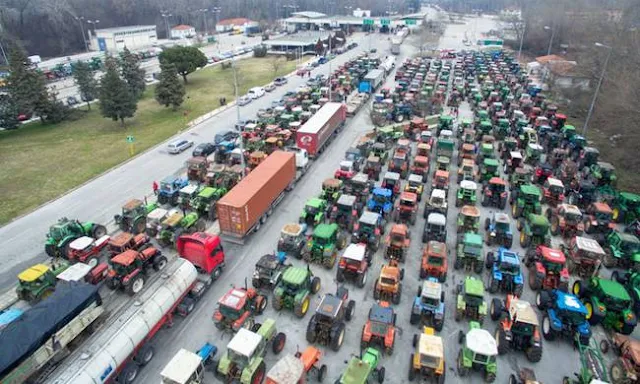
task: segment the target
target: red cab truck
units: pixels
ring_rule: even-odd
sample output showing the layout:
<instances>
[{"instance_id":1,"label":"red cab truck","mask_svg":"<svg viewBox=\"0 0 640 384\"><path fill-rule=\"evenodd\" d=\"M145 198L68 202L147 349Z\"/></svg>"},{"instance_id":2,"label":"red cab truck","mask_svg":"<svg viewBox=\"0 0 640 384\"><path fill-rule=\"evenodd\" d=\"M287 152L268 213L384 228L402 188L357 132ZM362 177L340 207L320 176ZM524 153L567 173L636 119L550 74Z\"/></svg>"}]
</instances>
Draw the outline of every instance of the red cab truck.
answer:
<instances>
[{"instance_id":1,"label":"red cab truck","mask_svg":"<svg viewBox=\"0 0 640 384\"><path fill-rule=\"evenodd\" d=\"M217 202L217 210L220 229L220 233L227 241L242 243L242 239L251 231L257 231L271 213L273 208L277 205L284 196L285 191L293 187L296 176L296 162L294 153L281 151L275 151L270 155Z\"/></svg>"},{"instance_id":2,"label":"red cab truck","mask_svg":"<svg viewBox=\"0 0 640 384\"><path fill-rule=\"evenodd\" d=\"M298 147L306 150L311 158L314 158L322 152L330 141L334 133L342 128L346 119L346 107L343 103L329 102L324 105L297 131L296 138L296 144Z\"/></svg>"}]
</instances>

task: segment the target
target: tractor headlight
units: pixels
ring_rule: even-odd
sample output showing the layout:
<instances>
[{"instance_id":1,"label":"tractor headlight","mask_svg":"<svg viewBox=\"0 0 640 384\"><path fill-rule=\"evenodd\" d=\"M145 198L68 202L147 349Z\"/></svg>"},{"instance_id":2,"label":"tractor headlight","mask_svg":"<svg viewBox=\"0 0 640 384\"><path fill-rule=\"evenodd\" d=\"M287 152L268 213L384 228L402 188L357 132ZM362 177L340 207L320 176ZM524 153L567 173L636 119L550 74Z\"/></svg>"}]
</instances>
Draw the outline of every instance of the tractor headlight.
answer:
<instances>
[{"instance_id":1,"label":"tractor headlight","mask_svg":"<svg viewBox=\"0 0 640 384\"><path fill-rule=\"evenodd\" d=\"M491 237L496 237L497 235L495 231L492 231L490 234Z\"/></svg>"}]
</instances>

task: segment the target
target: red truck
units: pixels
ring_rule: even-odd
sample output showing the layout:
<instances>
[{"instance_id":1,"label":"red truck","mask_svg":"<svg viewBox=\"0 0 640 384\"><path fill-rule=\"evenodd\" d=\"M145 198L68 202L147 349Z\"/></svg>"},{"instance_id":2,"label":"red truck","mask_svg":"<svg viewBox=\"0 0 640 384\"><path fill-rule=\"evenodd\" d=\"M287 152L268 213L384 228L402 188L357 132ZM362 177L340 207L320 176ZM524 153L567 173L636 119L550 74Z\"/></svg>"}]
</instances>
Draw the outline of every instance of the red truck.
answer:
<instances>
[{"instance_id":1,"label":"red truck","mask_svg":"<svg viewBox=\"0 0 640 384\"><path fill-rule=\"evenodd\" d=\"M328 102L323 106L297 131L296 138L296 144L298 147L306 150L311 158L314 158L321 153L329 142L335 132L340 130L344 125L346 118L346 105L334 102Z\"/></svg>"},{"instance_id":2,"label":"red truck","mask_svg":"<svg viewBox=\"0 0 640 384\"><path fill-rule=\"evenodd\" d=\"M213 280L216 280L220 275L225 265L225 255L221 240L218 236L202 232L197 232L189 235L181 235L176 242L176 247L180 257L187 259L195 266L199 273L210 275Z\"/></svg>"},{"instance_id":3,"label":"red truck","mask_svg":"<svg viewBox=\"0 0 640 384\"><path fill-rule=\"evenodd\" d=\"M295 153L280 151L275 151L262 162L216 203L221 235L229 241L241 243L243 238L251 231L257 231L271 213L273 208L279 203L284 196L285 191L292 188L296 177Z\"/></svg>"}]
</instances>

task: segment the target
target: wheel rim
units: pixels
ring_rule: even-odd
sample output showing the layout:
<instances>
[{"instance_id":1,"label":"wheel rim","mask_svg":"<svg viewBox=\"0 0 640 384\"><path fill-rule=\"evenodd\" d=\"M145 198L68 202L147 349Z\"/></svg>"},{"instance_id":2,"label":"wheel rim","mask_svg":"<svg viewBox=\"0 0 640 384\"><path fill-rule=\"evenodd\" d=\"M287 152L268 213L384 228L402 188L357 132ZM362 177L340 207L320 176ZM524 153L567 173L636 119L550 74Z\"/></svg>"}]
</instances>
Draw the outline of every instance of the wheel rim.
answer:
<instances>
[{"instance_id":1,"label":"wheel rim","mask_svg":"<svg viewBox=\"0 0 640 384\"><path fill-rule=\"evenodd\" d=\"M138 371L137 368L135 368L129 371L128 372L126 376L127 382L131 382L134 381L137 376Z\"/></svg>"},{"instance_id":2,"label":"wheel rim","mask_svg":"<svg viewBox=\"0 0 640 384\"><path fill-rule=\"evenodd\" d=\"M308 298L304 300L302 304L301 309L302 314L305 314L307 312L309 305L309 300Z\"/></svg>"},{"instance_id":3,"label":"wheel rim","mask_svg":"<svg viewBox=\"0 0 640 384\"><path fill-rule=\"evenodd\" d=\"M166 260L161 260L158 264L158 269L161 270L166 266L167 262Z\"/></svg>"},{"instance_id":4,"label":"wheel rim","mask_svg":"<svg viewBox=\"0 0 640 384\"><path fill-rule=\"evenodd\" d=\"M338 346L341 346L343 342L344 338L345 331L343 328L339 335L338 340Z\"/></svg>"},{"instance_id":5,"label":"wheel rim","mask_svg":"<svg viewBox=\"0 0 640 384\"><path fill-rule=\"evenodd\" d=\"M136 279L138 280L134 281L132 288L132 290L134 293L138 293L142 288L143 284L143 280L141 279Z\"/></svg>"},{"instance_id":6,"label":"wheel rim","mask_svg":"<svg viewBox=\"0 0 640 384\"><path fill-rule=\"evenodd\" d=\"M618 364L614 363L611 368L611 372L610 370L612 380L615 382L622 379L622 371Z\"/></svg>"},{"instance_id":7,"label":"wheel rim","mask_svg":"<svg viewBox=\"0 0 640 384\"><path fill-rule=\"evenodd\" d=\"M542 326L544 335L545 334L549 334L550 332L550 321L548 317L546 317L543 319Z\"/></svg>"},{"instance_id":8,"label":"wheel rim","mask_svg":"<svg viewBox=\"0 0 640 384\"><path fill-rule=\"evenodd\" d=\"M98 259L94 258L90 258L87 264L92 268L94 268L98 263Z\"/></svg>"},{"instance_id":9,"label":"wheel rim","mask_svg":"<svg viewBox=\"0 0 640 384\"><path fill-rule=\"evenodd\" d=\"M524 233L521 233L520 236L520 241L523 245L525 242L526 237Z\"/></svg>"},{"instance_id":10,"label":"wheel rim","mask_svg":"<svg viewBox=\"0 0 640 384\"><path fill-rule=\"evenodd\" d=\"M585 317L586 317L587 320L591 319L593 315L593 307L591 303L586 303L585 306L586 310L587 308L587 313Z\"/></svg>"},{"instance_id":11,"label":"wheel rim","mask_svg":"<svg viewBox=\"0 0 640 384\"><path fill-rule=\"evenodd\" d=\"M573 288L573 294L577 296L578 296L579 291L579 287L577 283L574 283Z\"/></svg>"},{"instance_id":12,"label":"wheel rim","mask_svg":"<svg viewBox=\"0 0 640 384\"><path fill-rule=\"evenodd\" d=\"M612 212L612 218L615 222L616 221L618 220L619 214L620 212L618 208L614 208Z\"/></svg>"}]
</instances>

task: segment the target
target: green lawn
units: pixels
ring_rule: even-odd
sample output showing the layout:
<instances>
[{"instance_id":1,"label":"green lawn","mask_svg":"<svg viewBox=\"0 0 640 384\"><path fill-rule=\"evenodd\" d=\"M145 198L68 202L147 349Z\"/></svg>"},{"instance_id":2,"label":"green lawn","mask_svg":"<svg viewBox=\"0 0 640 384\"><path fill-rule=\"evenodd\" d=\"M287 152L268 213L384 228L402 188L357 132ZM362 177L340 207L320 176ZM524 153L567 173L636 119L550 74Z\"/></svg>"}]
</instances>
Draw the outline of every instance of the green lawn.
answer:
<instances>
[{"instance_id":1,"label":"green lawn","mask_svg":"<svg viewBox=\"0 0 640 384\"><path fill-rule=\"evenodd\" d=\"M101 117L95 104L90 112L86 112L86 107L82 107L77 120L54 125L30 124L18 130L0 132L0 222L4 224L17 216L29 211L115 166L130 158L129 148L124 139L129 135L135 136L135 151L139 153L167 139L185 127L187 122L218 107L220 97L226 97L229 103L233 98L232 70L216 66L195 72L188 77L187 98L183 106L176 111L162 107L153 99L153 86L149 87L139 105L135 117L126 121L126 128L122 128L119 123ZM251 58L238 61L241 95L251 87L266 84L275 77L270 58L263 59ZM283 75L295 70L295 60L281 64L277 75Z\"/></svg>"}]
</instances>

